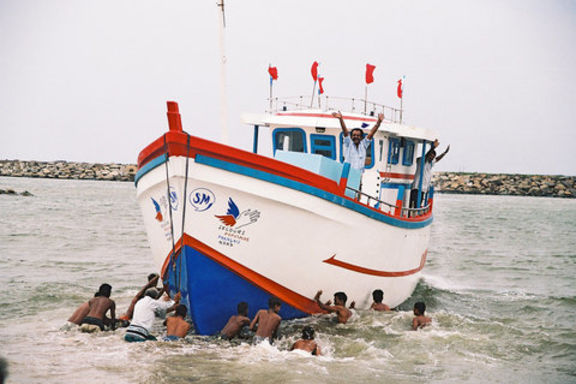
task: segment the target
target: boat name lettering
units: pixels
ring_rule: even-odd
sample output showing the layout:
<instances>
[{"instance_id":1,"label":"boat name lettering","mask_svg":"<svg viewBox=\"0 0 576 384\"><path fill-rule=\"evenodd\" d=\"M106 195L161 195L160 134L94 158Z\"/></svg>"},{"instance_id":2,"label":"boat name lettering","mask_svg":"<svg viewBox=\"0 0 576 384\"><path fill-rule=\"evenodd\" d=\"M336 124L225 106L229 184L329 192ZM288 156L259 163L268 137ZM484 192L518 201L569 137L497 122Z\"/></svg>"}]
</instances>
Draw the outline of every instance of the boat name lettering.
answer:
<instances>
[{"instance_id":1,"label":"boat name lettering","mask_svg":"<svg viewBox=\"0 0 576 384\"><path fill-rule=\"evenodd\" d=\"M198 212L202 212L207 210L212 207L216 200L214 193L210 190L206 188L198 188L194 190L189 194L189 201L192 206Z\"/></svg>"}]
</instances>

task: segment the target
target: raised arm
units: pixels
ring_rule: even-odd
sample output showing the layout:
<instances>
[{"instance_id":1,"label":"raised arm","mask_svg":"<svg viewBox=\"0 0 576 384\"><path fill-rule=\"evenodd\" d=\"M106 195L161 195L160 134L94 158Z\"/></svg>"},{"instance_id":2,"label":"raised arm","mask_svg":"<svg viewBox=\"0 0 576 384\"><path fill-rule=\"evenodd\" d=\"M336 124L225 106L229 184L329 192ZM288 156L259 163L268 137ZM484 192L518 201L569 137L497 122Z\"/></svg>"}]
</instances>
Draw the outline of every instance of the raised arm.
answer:
<instances>
[{"instance_id":1,"label":"raised arm","mask_svg":"<svg viewBox=\"0 0 576 384\"><path fill-rule=\"evenodd\" d=\"M320 301L320 297L322 293L322 290L319 290L316 294L314 298L315 301L321 309L329 312L333 312L336 310L332 308L332 307L325 304Z\"/></svg>"},{"instance_id":2,"label":"raised arm","mask_svg":"<svg viewBox=\"0 0 576 384\"><path fill-rule=\"evenodd\" d=\"M435 161L437 162L441 160L448 152L450 148L450 145L448 145L445 151L441 154L436 157Z\"/></svg>"},{"instance_id":3,"label":"raised arm","mask_svg":"<svg viewBox=\"0 0 576 384\"><path fill-rule=\"evenodd\" d=\"M380 126L380 125L384 118L384 114L382 113L381 112L378 116L378 119L374 126L366 137L369 140L371 140L377 131Z\"/></svg>"},{"instance_id":4,"label":"raised arm","mask_svg":"<svg viewBox=\"0 0 576 384\"><path fill-rule=\"evenodd\" d=\"M349 135L349 131L346 126L344 120L340 111L332 113L332 116L338 119L340 119L339 120L343 134L344 137L347 137Z\"/></svg>"}]
</instances>

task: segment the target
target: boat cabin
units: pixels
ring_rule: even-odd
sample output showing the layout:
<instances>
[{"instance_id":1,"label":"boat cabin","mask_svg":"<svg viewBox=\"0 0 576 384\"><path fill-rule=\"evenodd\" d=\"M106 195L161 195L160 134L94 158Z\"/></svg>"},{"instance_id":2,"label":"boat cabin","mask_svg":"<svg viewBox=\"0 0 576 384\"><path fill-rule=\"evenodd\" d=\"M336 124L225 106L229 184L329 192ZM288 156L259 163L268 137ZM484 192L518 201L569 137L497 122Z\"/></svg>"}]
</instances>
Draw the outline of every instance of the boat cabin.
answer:
<instances>
[{"instance_id":1,"label":"boat cabin","mask_svg":"<svg viewBox=\"0 0 576 384\"><path fill-rule=\"evenodd\" d=\"M273 158L308 170L339 182L345 177L347 181L345 194L349 197L394 216L411 217L425 214L429 211L432 189L424 202L424 193L419 193L419 204L413 208L409 208L410 192L417 167L417 159L423 160L435 137L430 131L402 124L397 117L399 110L372 103L370 112L358 112L355 107L352 99L352 112L347 112L342 108L330 108L328 102L325 109L301 109L297 107L289 110L285 103L280 109L263 114L245 114L242 118L243 122L254 126L253 152ZM384 113L384 119L367 150L364 172L352 168L344 162L343 151L343 135L339 120L333 117L332 113L340 110L349 132L355 128L363 129L365 136L375 124L379 113Z\"/></svg>"}]
</instances>

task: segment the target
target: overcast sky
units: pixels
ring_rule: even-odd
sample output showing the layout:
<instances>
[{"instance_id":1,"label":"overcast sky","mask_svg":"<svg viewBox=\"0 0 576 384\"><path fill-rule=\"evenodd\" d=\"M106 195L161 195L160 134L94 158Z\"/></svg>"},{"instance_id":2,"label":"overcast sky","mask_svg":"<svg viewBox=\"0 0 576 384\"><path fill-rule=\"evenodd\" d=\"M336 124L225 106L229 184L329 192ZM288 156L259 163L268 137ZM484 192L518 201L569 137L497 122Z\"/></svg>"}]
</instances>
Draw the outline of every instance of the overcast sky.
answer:
<instances>
[{"instance_id":1,"label":"overcast sky","mask_svg":"<svg viewBox=\"0 0 576 384\"><path fill-rule=\"evenodd\" d=\"M278 67L279 78L275 85L275 96L310 95L312 87L310 65L319 60L327 96L363 97L365 63L377 65L368 98L381 103L399 107L394 84L403 74L407 78L404 102L406 123L437 131L442 149L451 143L451 153L437 166L437 170L576 175L576 2L555 0L355 1L325 0L226 0L226 23L228 123L233 144L250 150L252 129L240 123L242 112L264 112L269 90L268 63ZM166 100L179 101L185 130L192 134L219 140L219 78L218 11L215 0L0 0L0 159L8 159L135 163L140 150L167 130Z\"/></svg>"}]
</instances>

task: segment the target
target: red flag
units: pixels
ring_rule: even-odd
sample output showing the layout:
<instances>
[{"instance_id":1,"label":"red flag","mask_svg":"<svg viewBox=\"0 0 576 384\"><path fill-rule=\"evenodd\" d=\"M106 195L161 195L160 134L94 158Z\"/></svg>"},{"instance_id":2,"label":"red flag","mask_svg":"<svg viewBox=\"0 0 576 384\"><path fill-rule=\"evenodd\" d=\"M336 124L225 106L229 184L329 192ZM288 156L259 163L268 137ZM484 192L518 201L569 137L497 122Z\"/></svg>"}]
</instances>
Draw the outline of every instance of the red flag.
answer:
<instances>
[{"instance_id":1,"label":"red flag","mask_svg":"<svg viewBox=\"0 0 576 384\"><path fill-rule=\"evenodd\" d=\"M314 80L315 81L319 80L318 79L318 62L314 61L311 68L311 73Z\"/></svg>"},{"instance_id":2,"label":"red flag","mask_svg":"<svg viewBox=\"0 0 576 384\"><path fill-rule=\"evenodd\" d=\"M376 67L375 66L370 64L366 64L366 74L365 76L366 80L366 84L369 84L373 82L374 80L373 73Z\"/></svg>"},{"instance_id":3,"label":"red flag","mask_svg":"<svg viewBox=\"0 0 576 384\"><path fill-rule=\"evenodd\" d=\"M318 79L319 85L319 94L323 94L324 92L322 85L322 83L324 79L323 77L319 77Z\"/></svg>"},{"instance_id":4,"label":"red flag","mask_svg":"<svg viewBox=\"0 0 576 384\"><path fill-rule=\"evenodd\" d=\"M402 98L403 90L402 79L400 79L399 81L398 79L397 96L400 98Z\"/></svg>"},{"instance_id":5,"label":"red flag","mask_svg":"<svg viewBox=\"0 0 576 384\"><path fill-rule=\"evenodd\" d=\"M269 65L268 71L270 75L273 80L277 80L278 78L278 72L276 67L270 67Z\"/></svg>"}]
</instances>

